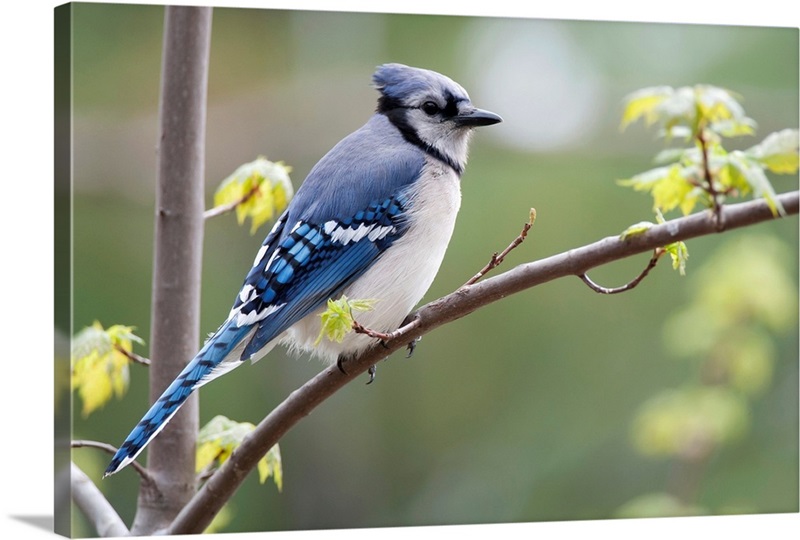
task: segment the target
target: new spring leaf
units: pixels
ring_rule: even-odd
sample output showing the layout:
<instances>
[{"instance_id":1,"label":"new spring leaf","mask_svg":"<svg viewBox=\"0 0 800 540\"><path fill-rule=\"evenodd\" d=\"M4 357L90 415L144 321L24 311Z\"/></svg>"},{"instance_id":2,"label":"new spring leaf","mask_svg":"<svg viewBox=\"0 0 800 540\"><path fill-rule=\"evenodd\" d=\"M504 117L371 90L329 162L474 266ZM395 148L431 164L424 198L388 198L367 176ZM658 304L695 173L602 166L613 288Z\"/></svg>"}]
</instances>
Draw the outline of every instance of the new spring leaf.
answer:
<instances>
[{"instance_id":1,"label":"new spring leaf","mask_svg":"<svg viewBox=\"0 0 800 540\"><path fill-rule=\"evenodd\" d=\"M786 129L770 134L760 143L743 152L746 156L756 161L774 173L792 174L798 171L800 160L800 131L792 129Z\"/></svg>"},{"instance_id":2,"label":"new spring leaf","mask_svg":"<svg viewBox=\"0 0 800 540\"><path fill-rule=\"evenodd\" d=\"M674 270L678 270L681 276L685 275L686 262L689 256L688 249L684 242L681 241L672 243L660 248L661 252L669 254L672 260L672 265ZM652 228L655 224L647 221L643 221L632 225L627 228L620 234L619 238L623 241L645 233ZM661 211L656 207L656 217L658 225L666 222Z\"/></svg>"},{"instance_id":3,"label":"new spring leaf","mask_svg":"<svg viewBox=\"0 0 800 540\"><path fill-rule=\"evenodd\" d=\"M81 330L74 338L71 351L72 371L72 389L77 391L83 404L82 413L85 417L104 405L114 396L121 398L126 393L129 382L129 359L122 351L131 352L133 342L143 344L143 340L132 333L135 328L117 324L105 330L97 320L92 325Z\"/></svg>"},{"instance_id":4,"label":"new spring leaf","mask_svg":"<svg viewBox=\"0 0 800 540\"><path fill-rule=\"evenodd\" d=\"M252 220L250 232L254 234L259 227L266 222L271 220L283 211L293 195L293 187L289 175L292 169L281 162L271 162L262 156L254 161L241 166L221 183L214 196L214 203L215 207L235 205L237 220L241 226L248 217Z\"/></svg>"},{"instance_id":5,"label":"new spring leaf","mask_svg":"<svg viewBox=\"0 0 800 540\"><path fill-rule=\"evenodd\" d=\"M756 125L754 121L746 116L743 108L733 93L725 89L709 85L700 84L695 86L674 88L667 86L650 87L633 92L626 97L621 126L622 129L642 118L648 126L658 123L661 127L662 132L668 139L677 136L688 138L696 137L700 130L708 128L716 134L727 137L752 134Z\"/></svg>"},{"instance_id":6,"label":"new spring leaf","mask_svg":"<svg viewBox=\"0 0 800 540\"><path fill-rule=\"evenodd\" d=\"M353 329L353 312L363 312L372 310L376 300L372 299L356 299L350 300L344 295L338 300L328 299L327 310L321 314L321 328L320 333L315 341L315 345L319 344L323 337L327 337L330 341L341 343L346 335Z\"/></svg>"},{"instance_id":7,"label":"new spring leaf","mask_svg":"<svg viewBox=\"0 0 800 540\"><path fill-rule=\"evenodd\" d=\"M623 186L632 187L637 191L649 191L653 198L653 211L667 212L679 206L685 216L690 213L694 207L703 196L702 190L696 187L694 178L699 173L695 165L684 166L676 164L671 166L656 168L636 175L629 179L619 180L618 184Z\"/></svg>"},{"instance_id":8,"label":"new spring leaf","mask_svg":"<svg viewBox=\"0 0 800 540\"><path fill-rule=\"evenodd\" d=\"M198 435L196 458L196 471L200 472L209 469L217 468L227 461L235 449L241 444L245 437L255 429L255 425L247 422L236 422L224 416L220 415L215 417L202 428ZM282 491L282 465L279 447L276 443L258 462L258 467L260 483L265 483L268 478L272 477L279 491Z\"/></svg>"}]
</instances>

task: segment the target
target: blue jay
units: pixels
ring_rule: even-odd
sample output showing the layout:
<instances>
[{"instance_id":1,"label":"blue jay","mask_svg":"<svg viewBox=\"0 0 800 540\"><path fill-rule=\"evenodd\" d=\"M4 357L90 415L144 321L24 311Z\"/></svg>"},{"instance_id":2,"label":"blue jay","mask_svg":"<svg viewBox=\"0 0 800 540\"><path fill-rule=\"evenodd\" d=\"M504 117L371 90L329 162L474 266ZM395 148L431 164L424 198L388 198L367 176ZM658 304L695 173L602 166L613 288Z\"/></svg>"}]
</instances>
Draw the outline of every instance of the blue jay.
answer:
<instances>
[{"instance_id":1,"label":"blue jay","mask_svg":"<svg viewBox=\"0 0 800 540\"><path fill-rule=\"evenodd\" d=\"M499 115L473 107L466 91L457 83L436 72L396 64L379 65L372 80L380 95L375 114L359 129L342 140L315 165L262 244L225 321L153 405L117 451L103 476L112 475L131 462L167 423L194 390L247 361L256 362L280 342L296 350L307 351L331 363L363 351L375 341L364 334L349 333L342 342L324 341L315 346L327 300L344 294L353 299L377 299L373 310L359 315L361 325L379 331L395 330L427 291L437 273L453 231L460 204L460 177L466 164L468 144L473 128L502 122Z\"/></svg>"}]
</instances>

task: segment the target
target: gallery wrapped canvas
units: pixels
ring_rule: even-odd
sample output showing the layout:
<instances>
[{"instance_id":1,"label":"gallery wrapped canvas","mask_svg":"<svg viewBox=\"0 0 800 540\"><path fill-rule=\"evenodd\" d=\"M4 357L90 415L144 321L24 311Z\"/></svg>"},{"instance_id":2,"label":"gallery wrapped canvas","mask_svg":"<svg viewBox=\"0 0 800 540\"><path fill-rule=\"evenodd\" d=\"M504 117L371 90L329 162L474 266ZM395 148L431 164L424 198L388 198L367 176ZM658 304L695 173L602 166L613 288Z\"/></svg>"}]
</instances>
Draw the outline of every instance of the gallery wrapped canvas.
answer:
<instances>
[{"instance_id":1,"label":"gallery wrapped canvas","mask_svg":"<svg viewBox=\"0 0 800 540\"><path fill-rule=\"evenodd\" d=\"M429 526L798 513L798 28L287 9L72 3L55 8L55 531L69 537L406 528Z\"/></svg>"}]
</instances>

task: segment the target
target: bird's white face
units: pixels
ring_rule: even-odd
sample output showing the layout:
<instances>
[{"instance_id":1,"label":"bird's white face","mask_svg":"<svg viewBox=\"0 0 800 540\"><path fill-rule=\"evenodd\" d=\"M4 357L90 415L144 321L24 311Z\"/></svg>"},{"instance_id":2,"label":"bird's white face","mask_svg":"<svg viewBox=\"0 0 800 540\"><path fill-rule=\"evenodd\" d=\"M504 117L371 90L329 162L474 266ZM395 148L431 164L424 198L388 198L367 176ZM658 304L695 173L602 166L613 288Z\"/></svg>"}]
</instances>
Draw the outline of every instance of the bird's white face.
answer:
<instances>
[{"instance_id":1,"label":"bird's white face","mask_svg":"<svg viewBox=\"0 0 800 540\"><path fill-rule=\"evenodd\" d=\"M468 151L468 143L474 126L461 124L457 120L461 114L468 113L473 108L468 98L464 97L457 98L451 95L447 96L427 95L417 99L415 104L410 105L406 112L406 121L422 142L445 156L463 170L466 164Z\"/></svg>"}]
</instances>

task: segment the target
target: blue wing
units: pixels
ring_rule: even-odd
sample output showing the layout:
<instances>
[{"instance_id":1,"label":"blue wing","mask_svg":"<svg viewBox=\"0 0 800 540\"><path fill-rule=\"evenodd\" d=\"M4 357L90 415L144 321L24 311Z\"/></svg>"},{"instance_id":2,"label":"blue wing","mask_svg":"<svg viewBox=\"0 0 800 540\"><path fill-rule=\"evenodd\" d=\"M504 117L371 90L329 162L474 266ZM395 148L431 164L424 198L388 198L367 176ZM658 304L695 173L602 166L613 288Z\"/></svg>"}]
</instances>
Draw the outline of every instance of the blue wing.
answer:
<instances>
[{"instance_id":1,"label":"blue wing","mask_svg":"<svg viewBox=\"0 0 800 540\"><path fill-rule=\"evenodd\" d=\"M266 261L253 268L242 289L245 293L238 296L232 312L237 320L250 323L258 319L258 327L243 351L241 360L249 359L282 332L321 306L329 299L337 296L366 270L406 229L404 214L408 201L403 192L380 200L371 201L368 206L351 217L341 220L332 219L321 223L298 221L274 252L263 254Z\"/></svg>"}]
</instances>

